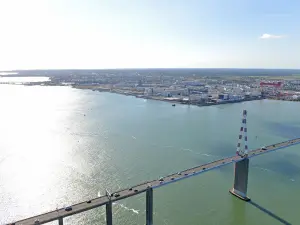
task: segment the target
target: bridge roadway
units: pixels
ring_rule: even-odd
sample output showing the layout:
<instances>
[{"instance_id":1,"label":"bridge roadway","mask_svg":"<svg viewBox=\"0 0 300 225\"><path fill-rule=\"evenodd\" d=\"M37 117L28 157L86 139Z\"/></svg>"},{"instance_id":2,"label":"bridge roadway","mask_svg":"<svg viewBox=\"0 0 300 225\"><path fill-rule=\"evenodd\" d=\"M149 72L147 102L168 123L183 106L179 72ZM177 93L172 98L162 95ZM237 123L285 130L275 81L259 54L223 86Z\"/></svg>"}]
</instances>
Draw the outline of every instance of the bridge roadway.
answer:
<instances>
[{"instance_id":1,"label":"bridge roadway","mask_svg":"<svg viewBox=\"0 0 300 225\"><path fill-rule=\"evenodd\" d=\"M114 202L123 199L145 192L149 187L154 189L187 178L200 174L204 172L218 168L225 165L243 160L241 156L236 155L231 157L225 158L192 168L176 173L163 177L163 181L159 181L159 179L145 182L146 183L139 184L126 189L120 190L111 194L111 196L103 196L73 205L71 211L67 211L63 208L43 214L22 220L14 223L17 225L33 225L36 220L38 220L40 225L46 223L79 213L98 207L105 205L110 202ZM248 158L256 156L277 150L288 147L293 145L300 144L300 138L286 141L272 145L266 146L266 150L257 149L249 151ZM120 196L114 196L117 192Z\"/></svg>"}]
</instances>

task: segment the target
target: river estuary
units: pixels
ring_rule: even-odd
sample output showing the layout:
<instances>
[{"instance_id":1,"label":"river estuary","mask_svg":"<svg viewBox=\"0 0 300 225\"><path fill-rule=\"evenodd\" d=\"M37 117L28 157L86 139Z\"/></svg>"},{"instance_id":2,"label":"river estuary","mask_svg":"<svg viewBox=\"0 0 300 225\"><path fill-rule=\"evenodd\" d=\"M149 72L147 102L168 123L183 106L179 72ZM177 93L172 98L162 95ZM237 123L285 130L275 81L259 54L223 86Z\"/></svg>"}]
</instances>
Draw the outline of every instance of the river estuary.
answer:
<instances>
[{"instance_id":1,"label":"river estuary","mask_svg":"<svg viewBox=\"0 0 300 225\"><path fill-rule=\"evenodd\" d=\"M7 85L0 85L0 224L24 218L105 194L105 188L112 191L211 161L221 157L235 154L241 119L242 109L248 109L248 136L250 149L282 141L300 136L300 104L296 102L288 102L265 100L205 107L182 105L171 106L171 103L149 100L115 94L73 89L69 87L54 87ZM255 225L259 224L268 225L282 224L286 221L292 224L299 224L300 178L300 146L294 146L289 148L251 159L248 193L254 204L246 203L233 197L228 191L233 183L233 164L195 177L154 190L154 225ZM132 225L145 224L145 194L113 204L113 222L117 225ZM105 206L65 219L65 224L76 225L105 224Z\"/></svg>"}]
</instances>

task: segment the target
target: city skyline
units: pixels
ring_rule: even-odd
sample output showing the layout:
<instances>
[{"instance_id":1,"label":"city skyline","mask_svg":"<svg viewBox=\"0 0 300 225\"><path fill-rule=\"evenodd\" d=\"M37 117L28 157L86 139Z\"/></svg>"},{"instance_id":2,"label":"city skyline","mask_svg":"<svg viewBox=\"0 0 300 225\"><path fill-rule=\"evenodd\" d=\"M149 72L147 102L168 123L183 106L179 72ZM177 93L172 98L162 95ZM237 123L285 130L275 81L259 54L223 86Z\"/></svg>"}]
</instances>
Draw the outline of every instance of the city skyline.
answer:
<instances>
[{"instance_id":1,"label":"city skyline","mask_svg":"<svg viewBox=\"0 0 300 225\"><path fill-rule=\"evenodd\" d=\"M0 28L2 32L0 39L0 70L41 69L82 69L97 68L101 69L116 68L281 68L300 69L300 32L297 28L297 23L300 19L300 3L295 0L291 1L287 4L283 0L247 1L230 0L225 2L220 0L208 1L149 1L105 1L89 0L85 1L55 0L50 2L39 0L29 0L25 2L16 0L0 2Z\"/></svg>"}]
</instances>

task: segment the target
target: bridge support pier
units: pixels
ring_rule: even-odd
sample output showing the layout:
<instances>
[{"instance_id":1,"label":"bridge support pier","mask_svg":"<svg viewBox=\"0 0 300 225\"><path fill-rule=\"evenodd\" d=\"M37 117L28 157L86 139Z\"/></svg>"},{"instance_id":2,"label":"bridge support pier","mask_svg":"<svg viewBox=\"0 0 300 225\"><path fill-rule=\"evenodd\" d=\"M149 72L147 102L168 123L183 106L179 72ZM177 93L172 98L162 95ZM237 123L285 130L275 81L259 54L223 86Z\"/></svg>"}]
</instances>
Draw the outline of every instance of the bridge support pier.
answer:
<instances>
[{"instance_id":1,"label":"bridge support pier","mask_svg":"<svg viewBox=\"0 0 300 225\"><path fill-rule=\"evenodd\" d=\"M58 219L59 225L63 225L63 218L61 217Z\"/></svg>"},{"instance_id":2,"label":"bridge support pier","mask_svg":"<svg viewBox=\"0 0 300 225\"><path fill-rule=\"evenodd\" d=\"M146 192L146 225L153 225L153 190L152 188L148 188Z\"/></svg>"},{"instance_id":3,"label":"bridge support pier","mask_svg":"<svg viewBox=\"0 0 300 225\"><path fill-rule=\"evenodd\" d=\"M106 224L108 225L112 225L112 203L110 200L106 205Z\"/></svg>"},{"instance_id":4,"label":"bridge support pier","mask_svg":"<svg viewBox=\"0 0 300 225\"><path fill-rule=\"evenodd\" d=\"M230 191L230 193L239 198L245 201L249 201L251 199L247 197L247 194L248 178L249 166L249 160L250 159L246 158L241 161L235 163L234 174L234 183L233 187Z\"/></svg>"}]
</instances>

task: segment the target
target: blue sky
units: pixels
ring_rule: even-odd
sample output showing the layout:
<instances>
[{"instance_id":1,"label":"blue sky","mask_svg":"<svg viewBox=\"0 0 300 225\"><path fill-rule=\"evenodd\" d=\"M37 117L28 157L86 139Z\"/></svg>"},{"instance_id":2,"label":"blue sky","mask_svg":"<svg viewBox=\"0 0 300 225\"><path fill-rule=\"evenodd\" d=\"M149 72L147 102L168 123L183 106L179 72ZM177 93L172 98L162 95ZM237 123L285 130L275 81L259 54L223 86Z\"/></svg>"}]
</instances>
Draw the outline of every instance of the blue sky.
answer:
<instances>
[{"instance_id":1,"label":"blue sky","mask_svg":"<svg viewBox=\"0 0 300 225\"><path fill-rule=\"evenodd\" d=\"M300 68L300 0L294 0L48 0L0 0L0 70L15 69L80 68L146 68L187 67L214 68Z\"/></svg>"}]
</instances>

